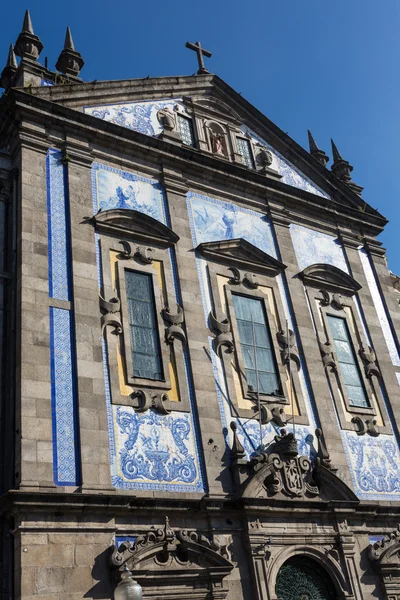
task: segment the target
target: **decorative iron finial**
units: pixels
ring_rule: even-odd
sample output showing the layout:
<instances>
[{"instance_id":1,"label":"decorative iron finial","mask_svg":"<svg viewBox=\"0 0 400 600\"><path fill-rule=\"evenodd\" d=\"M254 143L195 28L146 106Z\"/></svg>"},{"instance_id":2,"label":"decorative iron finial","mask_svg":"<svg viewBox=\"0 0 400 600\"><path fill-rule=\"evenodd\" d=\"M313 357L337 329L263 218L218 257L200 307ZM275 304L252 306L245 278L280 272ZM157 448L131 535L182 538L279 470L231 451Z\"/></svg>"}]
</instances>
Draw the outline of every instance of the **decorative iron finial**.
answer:
<instances>
[{"instance_id":1,"label":"decorative iron finial","mask_svg":"<svg viewBox=\"0 0 400 600\"><path fill-rule=\"evenodd\" d=\"M18 66L14 50L12 43L9 48L8 56L6 65L2 72L0 76L0 87L7 88L11 85L12 81L17 70Z\"/></svg>"},{"instance_id":2,"label":"decorative iron finial","mask_svg":"<svg viewBox=\"0 0 400 600\"><path fill-rule=\"evenodd\" d=\"M329 158L325 153L323 150L319 149L311 132L308 129L309 150L310 154L324 166L329 162Z\"/></svg>"},{"instance_id":3,"label":"decorative iron finial","mask_svg":"<svg viewBox=\"0 0 400 600\"><path fill-rule=\"evenodd\" d=\"M212 53L202 48L201 43L199 42L193 43L187 42L186 47L190 49L195 51L197 54L198 63L199 67L197 74L207 74L210 72L205 68L203 56L210 57L212 56Z\"/></svg>"},{"instance_id":4,"label":"decorative iron finial","mask_svg":"<svg viewBox=\"0 0 400 600\"><path fill-rule=\"evenodd\" d=\"M43 48L43 45L38 36L34 34L34 32L29 11L28 9L25 13L21 32L18 37L15 46L15 54L22 58L27 58L36 61L40 54Z\"/></svg>"},{"instance_id":5,"label":"decorative iron finial","mask_svg":"<svg viewBox=\"0 0 400 600\"><path fill-rule=\"evenodd\" d=\"M76 51L72 37L71 31L69 27L67 27L64 45L64 48L61 53L56 64L56 69L62 73L75 77L78 76L84 64L84 61L80 53Z\"/></svg>"},{"instance_id":6,"label":"decorative iron finial","mask_svg":"<svg viewBox=\"0 0 400 600\"><path fill-rule=\"evenodd\" d=\"M333 140L331 139L332 150L333 158L333 163L331 167L332 172L342 181L349 185L350 188L355 192L360 195L363 189L362 187L351 181L351 173L353 170L353 168L348 161L344 160L336 146Z\"/></svg>"},{"instance_id":7,"label":"decorative iron finial","mask_svg":"<svg viewBox=\"0 0 400 600\"><path fill-rule=\"evenodd\" d=\"M237 432L237 424L234 420L230 423L230 427L233 433L233 440L231 450L232 458L235 460L242 459L245 455L245 450L238 437Z\"/></svg>"}]
</instances>

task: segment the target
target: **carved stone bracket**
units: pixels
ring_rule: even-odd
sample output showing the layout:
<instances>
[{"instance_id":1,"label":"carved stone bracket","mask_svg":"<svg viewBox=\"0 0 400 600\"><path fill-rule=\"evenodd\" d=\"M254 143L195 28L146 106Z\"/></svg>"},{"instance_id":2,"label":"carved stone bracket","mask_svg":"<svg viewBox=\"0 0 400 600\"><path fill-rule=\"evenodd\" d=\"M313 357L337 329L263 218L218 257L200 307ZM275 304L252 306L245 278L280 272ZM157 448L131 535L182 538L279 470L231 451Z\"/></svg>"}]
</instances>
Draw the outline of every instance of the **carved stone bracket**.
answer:
<instances>
[{"instance_id":1,"label":"carved stone bracket","mask_svg":"<svg viewBox=\"0 0 400 600\"><path fill-rule=\"evenodd\" d=\"M166 415L171 412L166 408L165 403L169 401L168 394L159 392L155 393L142 390L137 390L130 395L133 400L136 400L136 404L132 405L135 411L141 413L146 411L150 409L154 409L162 414Z\"/></svg>"},{"instance_id":2,"label":"carved stone bracket","mask_svg":"<svg viewBox=\"0 0 400 600\"><path fill-rule=\"evenodd\" d=\"M356 433L361 436L367 433L373 437L376 437L380 435L380 432L378 428L376 419L371 418L363 420L360 416L354 416L351 421L355 426Z\"/></svg>"},{"instance_id":3,"label":"carved stone bracket","mask_svg":"<svg viewBox=\"0 0 400 600\"><path fill-rule=\"evenodd\" d=\"M364 363L366 377L370 379L373 375L379 379L381 378L381 374L379 369L376 363L376 356L374 351L369 347L367 351L364 346L360 345L359 354Z\"/></svg>"},{"instance_id":4,"label":"carved stone bracket","mask_svg":"<svg viewBox=\"0 0 400 600\"><path fill-rule=\"evenodd\" d=\"M104 331L105 327L110 326L114 327L114 333L121 334L122 332L122 326L120 308L120 299L116 296L107 301L100 295L99 300L100 308L103 313L101 318L102 332Z\"/></svg>"},{"instance_id":5,"label":"carved stone bracket","mask_svg":"<svg viewBox=\"0 0 400 600\"><path fill-rule=\"evenodd\" d=\"M175 339L179 339L185 347L187 343L187 340L185 332L183 328L184 318L184 312L183 308L179 305L177 305L177 313L171 313L168 307L162 310L162 314L164 319L169 325L166 330L166 342L171 345Z\"/></svg>"},{"instance_id":6,"label":"carved stone bracket","mask_svg":"<svg viewBox=\"0 0 400 600\"><path fill-rule=\"evenodd\" d=\"M321 354L323 363L325 368L329 367L333 370L337 370L337 366L335 360L331 343L327 341L324 343L318 341L319 347Z\"/></svg>"},{"instance_id":7,"label":"carved stone bracket","mask_svg":"<svg viewBox=\"0 0 400 600\"><path fill-rule=\"evenodd\" d=\"M333 308L337 310L342 310L344 307L344 303L343 303L341 294L337 293L331 293L321 288L320 292L322 296L320 300L321 306L329 306L329 304Z\"/></svg>"},{"instance_id":8,"label":"carved stone bracket","mask_svg":"<svg viewBox=\"0 0 400 600\"><path fill-rule=\"evenodd\" d=\"M281 353L282 359L283 364L287 365L290 361L294 361L298 370L300 370L301 363L296 344L295 336L293 331L289 329L288 332L281 330L277 332L277 338L280 345L282 349Z\"/></svg>"},{"instance_id":9,"label":"carved stone bracket","mask_svg":"<svg viewBox=\"0 0 400 600\"><path fill-rule=\"evenodd\" d=\"M213 342L215 352L218 356L220 349L225 346L228 353L232 353L234 349L234 343L232 338L231 327L230 323L227 317L219 310L215 316L213 312L210 312L209 317L210 328L211 328L213 332L217 334Z\"/></svg>"}]
</instances>

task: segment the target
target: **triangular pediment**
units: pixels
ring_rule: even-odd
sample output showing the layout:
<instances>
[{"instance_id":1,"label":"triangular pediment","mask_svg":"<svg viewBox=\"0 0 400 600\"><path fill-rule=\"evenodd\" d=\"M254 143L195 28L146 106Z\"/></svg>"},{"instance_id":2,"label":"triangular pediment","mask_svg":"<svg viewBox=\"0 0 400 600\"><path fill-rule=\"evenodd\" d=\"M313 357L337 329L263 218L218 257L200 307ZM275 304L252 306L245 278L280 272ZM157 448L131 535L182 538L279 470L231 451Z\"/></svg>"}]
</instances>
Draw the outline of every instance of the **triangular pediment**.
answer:
<instances>
[{"instance_id":1,"label":"triangular pediment","mask_svg":"<svg viewBox=\"0 0 400 600\"><path fill-rule=\"evenodd\" d=\"M329 264L317 263L318 264L311 265L305 268L300 275L305 285L338 293L349 296L353 295L363 287L352 277L337 267Z\"/></svg>"},{"instance_id":2,"label":"triangular pediment","mask_svg":"<svg viewBox=\"0 0 400 600\"><path fill-rule=\"evenodd\" d=\"M100 211L92 217L92 221L95 227L96 231L109 235L131 239L140 243L155 245L162 247L172 247L180 238L169 228L161 222L146 214L135 210L117 208L104 211Z\"/></svg>"},{"instance_id":3,"label":"triangular pediment","mask_svg":"<svg viewBox=\"0 0 400 600\"><path fill-rule=\"evenodd\" d=\"M96 118L143 134L159 138L163 131L158 112L166 108L180 112L204 124L207 119L224 122L228 130L231 126L236 134L245 136L272 153L272 163L266 177L276 178L279 182L320 197L330 199L334 203L362 211L359 217L376 216L382 222L381 215L361 199L351 188L284 132L216 75L208 74L199 76L167 77L114 81L99 81L87 83L78 83L73 86L60 85L37 87L31 90L30 94L79 111L90 117ZM198 139L199 146L196 150L205 151L206 141ZM166 136L160 138L167 143L170 138ZM229 161L236 161L230 156ZM199 137L204 137L204 131Z\"/></svg>"},{"instance_id":4,"label":"triangular pediment","mask_svg":"<svg viewBox=\"0 0 400 600\"><path fill-rule=\"evenodd\" d=\"M275 276L282 272L287 267L284 264L261 250L249 242L242 238L237 239L223 240L200 243L195 249L208 260L246 271L263 274L267 276Z\"/></svg>"}]
</instances>

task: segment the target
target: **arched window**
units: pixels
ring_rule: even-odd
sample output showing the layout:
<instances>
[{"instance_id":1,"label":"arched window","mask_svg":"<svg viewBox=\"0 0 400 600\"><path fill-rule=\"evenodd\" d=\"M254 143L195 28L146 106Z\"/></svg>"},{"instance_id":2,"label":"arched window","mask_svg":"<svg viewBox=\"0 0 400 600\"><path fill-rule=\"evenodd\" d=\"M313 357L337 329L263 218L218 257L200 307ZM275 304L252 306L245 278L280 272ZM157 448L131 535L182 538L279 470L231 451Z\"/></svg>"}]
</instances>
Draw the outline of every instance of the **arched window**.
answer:
<instances>
[{"instance_id":1,"label":"arched window","mask_svg":"<svg viewBox=\"0 0 400 600\"><path fill-rule=\"evenodd\" d=\"M303 556L296 556L286 561L280 569L278 575L276 585L276 597L280 600L334 600L337 598L333 584L326 572L314 561Z\"/></svg>"}]
</instances>

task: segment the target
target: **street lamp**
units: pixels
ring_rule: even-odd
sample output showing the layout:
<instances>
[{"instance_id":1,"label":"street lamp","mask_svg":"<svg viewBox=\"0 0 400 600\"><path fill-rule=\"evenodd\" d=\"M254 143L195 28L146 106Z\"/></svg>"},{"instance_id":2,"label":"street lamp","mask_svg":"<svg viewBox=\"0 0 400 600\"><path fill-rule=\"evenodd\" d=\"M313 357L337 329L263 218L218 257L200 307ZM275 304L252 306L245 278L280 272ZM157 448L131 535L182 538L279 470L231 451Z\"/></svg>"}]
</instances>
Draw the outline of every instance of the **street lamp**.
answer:
<instances>
[{"instance_id":1,"label":"street lamp","mask_svg":"<svg viewBox=\"0 0 400 600\"><path fill-rule=\"evenodd\" d=\"M133 580L132 574L129 570L126 565L123 572L122 571L121 579L114 592L114 600L142 600L142 588L137 581Z\"/></svg>"}]
</instances>

